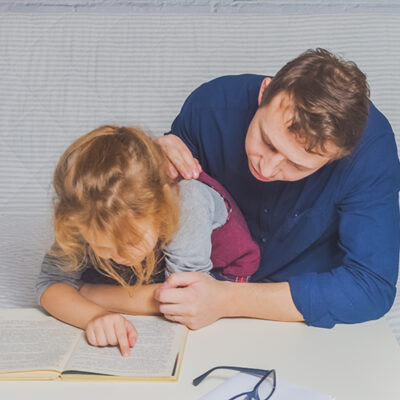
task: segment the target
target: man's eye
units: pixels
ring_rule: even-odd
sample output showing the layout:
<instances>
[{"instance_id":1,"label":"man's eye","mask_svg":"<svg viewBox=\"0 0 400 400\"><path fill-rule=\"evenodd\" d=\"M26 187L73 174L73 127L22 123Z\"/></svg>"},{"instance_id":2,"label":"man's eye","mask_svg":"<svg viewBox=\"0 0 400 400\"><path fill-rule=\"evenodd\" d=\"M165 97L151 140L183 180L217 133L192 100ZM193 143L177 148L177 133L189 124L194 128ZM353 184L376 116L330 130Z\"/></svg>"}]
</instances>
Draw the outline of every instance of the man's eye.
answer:
<instances>
[{"instance_id":1,"label":"man's eye","mask_svg":"<svg viewBox=\"0 0 400 400\"><path fill-rule=\"evenodd\" d=\"M270 144L266 143L266 145L272 152L276 153L278 151Z\"/></svg>"},{"instance_id":2,"label":"man's eye","mask_svg":"<svg viewBox=\"0 0 400 400\"><path fill-rule=\"evenodd\" d=\"M308 169L305 168L296 164L292 163L291 164L292 166L299 171L304 172L308 170Z\"/></svg>"}]
</instances>

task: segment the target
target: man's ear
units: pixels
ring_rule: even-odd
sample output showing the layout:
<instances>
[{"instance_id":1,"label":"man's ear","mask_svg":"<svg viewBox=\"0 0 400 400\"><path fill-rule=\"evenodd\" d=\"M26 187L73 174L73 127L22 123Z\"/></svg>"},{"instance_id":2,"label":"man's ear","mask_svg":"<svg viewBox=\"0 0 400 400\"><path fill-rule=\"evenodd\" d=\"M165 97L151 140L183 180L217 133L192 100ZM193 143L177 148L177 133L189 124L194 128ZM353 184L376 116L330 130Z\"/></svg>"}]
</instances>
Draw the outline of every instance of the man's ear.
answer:
<instances>
[{"instance_id":1,"label":"man's ear","mask_svg":"<svg viewBox=\"0 0 400 400\"><path fill-rule=\"evenodd\" d=\"M258 96L258 105L260 106L263 94L265 90L271 82L272 78L266 77L262 82L262 84L261 84Z\"/></svg>"}]
</instances>

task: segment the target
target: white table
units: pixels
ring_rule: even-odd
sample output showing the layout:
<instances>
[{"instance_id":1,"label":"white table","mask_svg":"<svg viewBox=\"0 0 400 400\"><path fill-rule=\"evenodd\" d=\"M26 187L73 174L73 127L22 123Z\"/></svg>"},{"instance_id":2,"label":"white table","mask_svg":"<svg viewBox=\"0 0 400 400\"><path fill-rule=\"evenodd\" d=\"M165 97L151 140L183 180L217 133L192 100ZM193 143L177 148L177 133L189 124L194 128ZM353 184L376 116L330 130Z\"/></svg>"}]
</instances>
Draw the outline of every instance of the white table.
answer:
<instances>
[{"instance_id":1,"label":"white table","mask_svg":"<svg viewBox=\"0 0 400 400\"><path fill-rule=\"evenodd\" d=\"M232 365L268 369L275 368L278 377L318 391L336 396L337 400L398 400L400 396L400 348L384 319L355 325L339 325L330 330L309 327L300 323L283 323L246 319L223 319L212 325L197 331L190 331L179 380L177 383L113 383L101 382L91 383L52 381L14 381L0 382L0 400L38 399L45 400L75 400L79 399L114 400L136 399L189 400L196 399L224 381L220 378L210 376L197 387L192 386L191 380L215 365ZM13 316L34 314L40 311L22 309L4 310L0 313L12 313Z\"/></svg>"}]
</instances>

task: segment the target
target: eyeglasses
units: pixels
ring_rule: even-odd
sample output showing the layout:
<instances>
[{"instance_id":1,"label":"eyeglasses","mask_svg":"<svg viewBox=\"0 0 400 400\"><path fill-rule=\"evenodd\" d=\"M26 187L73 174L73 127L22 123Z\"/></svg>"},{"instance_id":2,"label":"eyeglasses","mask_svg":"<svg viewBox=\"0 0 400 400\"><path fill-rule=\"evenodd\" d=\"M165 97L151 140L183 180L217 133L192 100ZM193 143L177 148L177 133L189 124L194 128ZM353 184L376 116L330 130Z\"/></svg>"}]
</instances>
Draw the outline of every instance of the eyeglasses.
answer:
<instances>
[{"instance_id":1,"label":"eyeglasses","mask_svg":"<svg viewBox=\"0 0 400 400\"><path fill-rule=\"evenodd\" d=\"M196 386L199 384L211 373L216 370L221 369L225 369L237 371L255 375L260 378L252 390L238 394L228 400L265 400L270 399L275 390L276 386L276 374L274 369L270 370L255 369L249 368L240 367L224 366L219 366L211 369L206 372L193 380L192 384Z\"/></svg>"}]
</instances>

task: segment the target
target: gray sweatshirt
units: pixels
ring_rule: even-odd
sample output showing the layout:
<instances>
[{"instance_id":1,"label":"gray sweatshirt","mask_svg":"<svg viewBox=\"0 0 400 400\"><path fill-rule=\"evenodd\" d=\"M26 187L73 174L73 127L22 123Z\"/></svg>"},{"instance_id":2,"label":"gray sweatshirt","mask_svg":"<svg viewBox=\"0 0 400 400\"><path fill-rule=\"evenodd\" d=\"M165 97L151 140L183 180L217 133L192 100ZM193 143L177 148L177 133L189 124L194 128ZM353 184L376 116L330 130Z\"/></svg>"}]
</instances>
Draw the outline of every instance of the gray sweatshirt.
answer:
<instances>
[{"instance_id":1,"label":"gray sweatshirt","mask_svg":"<svg viewBox=\"0 0 400 400\"><path fill-rule=\"evenodd\" d=\"M225 224L227 217L227 211L225 203L221 195L205 184L196 180L183 180L179 183L181 195L179 230L172 241L164 249L166 265L166 276L176 272L198 271L203 272L208 272L212 269L211 252L211 235L213 230ZM78 289L81 276L86 267L82 267L79 271L64 271L57 267L55 258L46 253L42 263L41 270L36 285L36 297L39 304L41 295L51 285L57 283L64 283Z\"/></svg>"}]
</instances>

